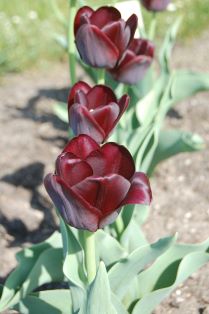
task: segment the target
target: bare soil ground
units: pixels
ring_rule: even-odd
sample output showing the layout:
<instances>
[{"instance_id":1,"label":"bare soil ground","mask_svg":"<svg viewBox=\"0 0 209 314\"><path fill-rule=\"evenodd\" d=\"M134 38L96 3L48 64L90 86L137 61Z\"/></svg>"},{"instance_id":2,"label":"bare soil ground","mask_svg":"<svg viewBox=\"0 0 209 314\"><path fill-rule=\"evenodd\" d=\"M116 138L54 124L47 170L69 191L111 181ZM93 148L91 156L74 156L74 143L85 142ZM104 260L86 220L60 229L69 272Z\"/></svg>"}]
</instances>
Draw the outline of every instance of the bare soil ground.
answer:
<instances>
[{"instance_id":1,"label":"bare soil ground","mask_svg":"<svg viewBox=\"0 0 209 314\"><path fill-rule=\"evenodd\" d=\"M16 264L15 253L21 248L45 239L57 228L56 217L49 199L43 187L42 181L45 174L53 170L55 159L66 142L66 125L53 115L53 105L57 100L66 101L68 90L68 81L67 64L61 64L40 72L32 71L14 75L9 75L2 80L0 86L0 131L1 135L0 146L0 248L1 255L0 262L0 283L4 282L6 277ZM209 166L209 93L203 93L177 105L175 115L168 116L166 123L168 127L178 128L199 133L204 139L206 143L206 150L193 154L182 154L164 162L157 169L154 176L151 180L154 198L150 217L143 228L149 240L153 241L162 236L178 232L180 241L193 243L202 241L209 237L209 192L208 188ZM206 265L203 269L193 275L156 309L155 314L209 314L209 265ZM208 52L209 48L209 31L201 36L201 38L175 48L173 64L178 67L209 72Z\"/></svg>"}]
</instances>

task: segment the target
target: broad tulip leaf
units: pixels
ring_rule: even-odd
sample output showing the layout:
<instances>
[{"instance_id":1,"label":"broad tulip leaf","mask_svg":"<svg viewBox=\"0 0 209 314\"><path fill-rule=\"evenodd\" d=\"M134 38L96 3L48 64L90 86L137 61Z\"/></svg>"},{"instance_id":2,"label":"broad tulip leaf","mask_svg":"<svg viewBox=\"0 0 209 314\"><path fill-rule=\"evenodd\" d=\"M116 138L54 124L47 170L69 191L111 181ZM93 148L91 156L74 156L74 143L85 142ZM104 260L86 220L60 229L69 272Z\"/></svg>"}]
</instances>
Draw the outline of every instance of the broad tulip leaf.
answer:
<instances>
[{"instance_id":1,"label":"broad tulip leaf","mask_svg":"<svg viewBox=\"0 0 209 314\"><path fill-rule=\"evenodd\" d=\"M160 67L161 65L161 70L166 73L170 73L170 69L169 62L172 50L175 43L177 33L179 29L182 19L182 17L178 17L174 24L173 24L167 32L161 49L159 57Z\"/></svg>"},{"instance_id":2,"label":"broad tulip leaf","mask_svg":"<svg viewBox=\"0 0 209 314\"><path fill-rule=\"evenodd\" d=\"M151 175L153 171L157 164L166 159L170 158L170 157L183 152L193 152L198 151L204 148L204 141L199 135L175 129L176 130L164 130L160 132L159 140L157 148L156 148L152 162L148 171L149 175Z\"/></svg>"},{"instance_id":3,"label":"broad tulip leaf","mask_svg":"<svg viewBox=\"0 0 209 314\"><path fill-rule=\"evenodd\" d=\"M61 237L59 233L55 232L52 236L45 241L41 243L25 249L20 252L16 255L19 265L11 274L6 281L3 289L0 301L0 312L12 305L16 304L19 300L38 286L44 283L51 282L55 280L63 280L63 275L60 268L62 262L61 247ZM55 259L50 268L48 274L47 272L48 262L49 264L48 255L52 255ZM54 271L53 267L57 267L56 274L50 273Z\"/></svg>"},{"instance_id":4,"label":"broad tulip leaf","mask_svg":"<svg viewBox=\"0 0 209 314\"><path fill-rule=\"evenodd\" d=\"M136 112L137 118L140 124L144 125L149 125L149 124L153 119L156 114L157 111L161 100L164 93L165 87L167 84L169 80L169 74L163 73L162 72L159 78L154 85L151 91L144 97L137 102L136 107Z\"/></svg>"},{"instance_id":5,"label":"broad tulip leaf","mask_svg":"<svg viewBox=\"0 0 209 314\"><path fill-rule=\"evenodd\" d=\"M60 218L61 222L60 226L61 228L62 237L63 241L64 257L63 271L69 282L72 297L73 309L76 314L82 306L86 296L85 293L85 289L86 277L84 267L84 261L83 250L78 240L72 231L70 226L68 225Z\"/></svg>"},{"instance_id":6,"label":"broad tulip leaf","mask_svg":"<svg viewBox=\"0 0 209 314\"><path fill-rule=\"evenodd\" d=\"M122 303L121 303L115 295L115 294L112 293L111 296L111 300L113 305L115 309L117 314L129 314Z\"/></svg>"},{"instance_id":7,"label":"broad tulip leaf","mask_svg":"<svg viewBox=\"0 0 209 314\"><path fill-rule=\"evenodd\" d=\"M68 123L68 117L67 104L62 102L59 102L55 104L53 110L54 108L54 113L56 114L59 119L66 123Z\"/></svg>"},{"instance_id":8,"label":"broad tulip leaf","mask_svg":"<svg viewBox=\"0 0 209 314\"><path fill-rule=\"evenodd\" d=\"M24 299L16 306L15 307L16 310L20 311L21 314L29 314L27 313L34 314L40 313L49 314L73 314L72 309L71 311L72 306L71 297L70 291L67 289L61 289L59 290L52 290L40 291L40 292L29 295Z\"/></svg>"},{"instance_id":9,"label":"broad tulip leaf","mask_svg":"<svg viewBox=\"0 0 209 314\"><path fill-rule=\"evenodd\" d=\"M143 233L138 223L132 218L130 222L122 234L120 240L121 245L130 253L137 249L138 248L148 244L144 234Z\"/></svg>"},{"instance_id":10,"label":"broad tulip leaf","mask_svg":"<svg viewBox=\"0 0 209 314\"><path fill-rule=\"evenodd\" d=\"M174 72L173 79L171 87L171 97L173 102L175 103L193 95L199 92L209 90L209 73L200 73L192 71L181 70L177 70L179 71Z\"/></svg>"},{"instance_id":11,"label":"broad tulip leaf","mask_svg":"<svg viewBox=\"0 0 209 314\"><path fill-rule=\"evenodd\" d=\"M63 49L67 50L68 46L67 40L66 36L58 33L53 33L52 35L54 39Z\"/></svg>"},{"instance_id":12,"label":"broad tulip leaf","mask_svg":"<svg viewBox=\"0 0 209 314\"><path fill-rule=\"evenodd\" d=\"M102 230L98 230L95 234L96 247L97 249L98 260L102 260L105 263L106 267L114 263L118 260L126 256L128 254L125 250L117 240L107 233Z\"/></svg>"},{"instance_id":13,"label":"broad tulip leaf","mask_svg":"<svg viewBox=\"0 0 209 314\"><path fill-rule=\"evenodd\" d=\"M61 230L63 239L64 257L63 271L65 275L71 283L77 286L84 287L84 283L83 280L85 277L83 265L84 260L82 247L71 230L71 227L68 225L62 220L61 221Z\"/></svg>"},{"instance_id":14,"label":"broad tulip leaf","mask_svg":"<svg viewBox=\"0 0 209 314\"><path fill-rule=\"evenodd\" d=\"M171 247L152 264L149 268L142 272L138 276L139 288L140 292L139 296L140 298L146 295L153 290L157 288L163 288L171 284L175 279L177 267L182 258L191 253L198 252L204 252L208 250L209 246L209 238L207 240L199 244L175 244ZM169 274L166 280L164 279L166 278L165 274ZM143 281L143 285L139 284Z\"/></svg>"},{"instance_id":15,"label":"broad tulip leaf","mask_svg":"<svg viewBox=\"0 0 209 314\"><path fill-rule=\"evenodd\" d=\"M89 287L87 294L87 296L84 313L87 314L115 314L117 313L112 304L111 297L111 293L107 272L105 266L103 262L100 262L100 265L95 278L91 285Z\"/></svg>"},{"instance_id":16,"label":"broad tulip leaf","mask_svg":"<svg viewBox=\"0 0 209 314\"><path fill-rule=\"evenodd\" d=\"M175 268L175 279L170 285L154 291L146 295L139 300L135 306L131 314L139 314L137 313L146 314L151 314L157 305L164 299L181 283L188 278L191 274L195 272L206 263L209 261L209 253L201 252L193 252L184 257L180 263ZM169 269L169 277L172 276L171 269ZM144 280L143 282L142 286L144 284ZM171 280L171 278L168 279Z\"/></svg>"},{"instance_id":17,"label":"broad tulip leaf","mask_svg":"<svg viewBox=\"0 0 209 314\"><path fill-rule=\"evenodd\" d=\"M147 264L151 262L166 251L174 243L175 237L169 237L167 238L161 239L155 243L144 246L137 249L131 253L128 257L121 260L113 266L110 270L108 274L111 288L113 292L121 299L125 294L129 285L138 273L142 271ZM125 276L120 275L125 273Z\"/></svg>"}]
</instances>

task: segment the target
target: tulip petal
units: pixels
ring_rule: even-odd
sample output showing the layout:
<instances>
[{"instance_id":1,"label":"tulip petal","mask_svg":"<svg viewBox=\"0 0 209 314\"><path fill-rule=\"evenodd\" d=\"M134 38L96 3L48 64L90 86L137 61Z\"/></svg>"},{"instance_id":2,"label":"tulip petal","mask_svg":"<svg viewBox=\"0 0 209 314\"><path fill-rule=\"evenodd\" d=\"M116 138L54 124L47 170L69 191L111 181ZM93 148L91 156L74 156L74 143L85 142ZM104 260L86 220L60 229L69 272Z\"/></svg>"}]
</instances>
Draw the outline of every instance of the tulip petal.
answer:
<instances>
[{"instance_id":1,"label":"tulip petal","mask_svg":"<svg viewBox=\"0 0 209 314\"><path fill-rule=\"evenodd\" d=\"M84 134L91 136L97 143L102 143L105 137L105 134L103 130L92 116L86 107L80 104L74 104L70 109L69 113L70 119L70 125L75 135Z\"/></svg>"},{"instance_id":2,"label":"tulip petal","mask_svg":"<svg viewBox=\"0 0 209 314\"><path fill-rule=\"evenodd\" d=\"M148 178L147 177L144 173L140 172L136 172L133 177L131 181L131 186L126 196L121 205L134 204L140 204L149 205L152 199L152 194Z\"/></svg>"},{"instance_id":3,"label":"tulip petal","mask_svg":"<svg viewBox=\"0 0 209 314\"><path fill-rule=\"evenodd\" d=\"M103 6L105 7L101 7L95 11L93 13L90 18L91 23L95 25L100 28L101 28L108 23L112 22L117 21L121 18L121 14L120 13L116 8L108 6Z\"/></svg>"},{"instance_id":4,"label":"tulip petal","mask_svg":"<svg viewBox=\"0 0 209 314\"><path fill-rule=\"evenodd\" d=\"M65 152L69 152L73 154L77 157L81 159L85 159L89 154L95 150L97 150L100 148L98 144L90 137L84 134L82 134L72 139L66 146L63 151L63 153Z\"/></svg>"},{"instance_id":5,"label":"tulip petal","mask_svg":"<svg viewBox=\"0 0 209 314\"><path fill-rule=\"evenodd\" d=\"M134 162L132 157L128 150L123 146L119 145L115 143L108 143L103 146L100 150L94 151L88 156L86 160L93 170L93 174L97 176L102 176L107 175L112 173L120 175L126 178L126 179L130 179L134 174L135 168Z\"/></svg>"},{"instance_id":6,"label":"tulip petal","mask_svg":"<svg viewBox=\"0 0 209 314\"><path fill-rule=\"evenodd\" d=\"M88 6L84 6L80 8L77 12L76 17L75 15L74 26L74 34L76 35L77 32L79 28L83 23L84 21L83 17L85 17L90 18L90 17L94 11L93 9Z\"/></svg>"},{"instance_id":7,"label":"tulip petal","mask_svg":"<svg viewBox=\"0 0 209 314\"><path fill-rule=\"evenodd\" d=\"M108 214L116 210L119 206L125 197L130 187L130 182L121 176L116 174L112 174L104 177L89 177L84 180L76 185L71 189L79 195L94 207L98 209L101 213L101 216L104 217Z\"/></svg>"},{"instance_id":8,"label":"tulip petal","mask_svg":"<svg viewBox=\"0 0 209 314\"><path fill-rule=\"evenodd\" d=\"M128 95L124 95L119 99L118 104L120 111L120 112L116 120L115 121L114 126L115 126L121 117L123 113L124 113L127 108L129 104L130 98Z\"/></svg>"},{"instance_id":9,"label":"tulip petal","mask_svg":"<svg viewBox=\"0 0 209 314\"><path fill-rule=\"evenodd\" d=\"M130 30L130 35L129 42L131 42L134 37L135 32L137 27L138 22L138 18L136 14L132 14L126 22L126 28L129 28Z\"/></svg>"},{"instance_id":10,"label":"tulip petal","mask_svg":"<svg viewBox=\"0 0 209 314\"><path fill-rule=\"evenodd\" d=\"M115 66L119 56L119 52L116 46L112 42L97 26L87 24L83 24L78 30L76 34L75 42L80 55L82 60L86 63L92 66L102 68L112 68Z\"/></svg>"},{"instance_id":11,"label":"tulip petal","mask_svg":"<svg viewBox=\"0 0 209 314\"><path fill-rule=\"evenodd\" d=\"M152 57L154 57L154 45L151 41L144 39L133 39L129 46L129 50L132 51L137 55L144 55Z\"/></svg>"},{"instance_id":12,"label":"tulip petal","mask_svg":"<svg viewBox=\"0 0 209 314\"><path fill-rule=\"evenodd\" d=\"M104 85L96 85L89 91L87 95L88 103L88 109L94 109L98 107L99 106L104 106L111 102L117 102L116 96L115 95L111 88L108 87Z\"/></svg>"},{"instance_id":13,"label":"tulip petal","mask_svg":"<svg viewBox=\"0 0 209 314\"><path fill-rule=\"evenodd\" d=\"M118 68L113 71L111 71L113 78L123 83L128 84L137 84L144 76L152 61L152 57L142 56L138 56L123 66L120 65Z\"/></svg>"},{"instance_id":14,"label":"tulip petal","mask_svg":"<svg viewBox=\"0 0 209 314\"><path fill-rule=\"evenodd\" d=\"M101 219L99 223L99 228L101 229L105 227L105 226L113 223L117 218L120 211L120 209L119 209L114 212L107 215L106 217L102 218Z\"/></svg>"},{"instance_id":15,"label":"tulip petal","mask_svg":"<svg viewBox=\"0 0 209 314\"><path fill-rule=\"evenodd\" d=\"M87 177L93 175L93 171L89 164L88 163L77 158L71 153L63 153L57 158L56 165L56 174L61 177L66 184L70 186L72 186L78 183L83 180Z\"/></svg>"},{"instance_id":16,"label":"tulip petal","mask_svg":"<svg viewBox=\"0 0 209 314\"><path fill-rule=\"evenodd\" d=\"M73 86L70 91L68 98L68 110L73 104L74 102L75 104L75 95L76 95L78 91L82 91L85 95L86 94L91 90L91 87L86 83L82 81L80 81L73 85Z\"/></svg>"},{"instance_id":17,"label":"tulip petal","mask_svg":"<svg viewBox=\"0 0 209 314\"><path fill-rule=\"evenodd\" d=\"M91 111L90 113L103 130L105 134L105 140L112 129L115 124L115 122L118 117L120 110L118 104L112 102L105 106L96 108L96 109Z\"/></svg>"},{"instance_id":18,"label":"tulip petal","mask_svg":"<svg viewBox=\"0 0 209 314\"><path fill-rule=\"evenodd\" d=\"M65 221L72 226L79 229L85 229L89 230L93 232L98 229L98 224L100 215L97 209L92 207L92 206L83 200L71 189L66 187L63 181L58 177L54 175L50 174L45 177L44 182L45 187L48 193L56 207Z\"/></svg>"},{"instance_id":19,"label":"tulip petal","mask_svg":"<svg viewBox=\"0 0 209 314\"><path fill-rule=\"evenodd\" d=\"M110 39L115 45L119 50L120 54L122 54L128 45L130 41L131 33L131 31L129 27L126 27L125 21L121 20L119 20L119 21L111 23L108 24L103 27L102 30Z\"/></svg>"}]
</instances>

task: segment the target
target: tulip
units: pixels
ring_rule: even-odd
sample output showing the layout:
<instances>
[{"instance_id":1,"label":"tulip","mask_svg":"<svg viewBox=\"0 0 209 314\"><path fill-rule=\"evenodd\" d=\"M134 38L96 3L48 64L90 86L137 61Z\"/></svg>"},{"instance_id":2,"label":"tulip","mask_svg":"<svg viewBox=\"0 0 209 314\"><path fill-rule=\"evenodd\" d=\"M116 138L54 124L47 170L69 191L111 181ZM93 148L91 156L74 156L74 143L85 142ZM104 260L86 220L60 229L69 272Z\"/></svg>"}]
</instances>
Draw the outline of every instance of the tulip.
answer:
<instances>
[{"instance_id":1,"label":"tulip","mask_svg":"<svg viewBox=\"0 0 209 314\"><path fill-rule=\"evenodd\" d=\"M68 99L68 108L70 125L75 135L86 134L92 137L97 143L101 143L105 141L115 126L126 109L129 103L129 95L123 95L118 101L113 91L109 87L102 85L97 85L92 88L84 82L80 81L74 85L71 89Z\"/></svg>"},{"instance_id":2,"label":"tulip","mask_svg":"<svg viewBox=\"0 0 209 314\"><path fill-rule=\"evenodd\" d=\"M61 154L57 157L55 174L48 174L45 178L44 182L46 190L66 223L76 228L88 230L94 232L99 228L103 228L104 226L113 222L118 215L122 206L128 204L150 204L151 198L151 191L148 179L144 173L140 172L135 172L135 167L134 162L129 152L126 148L115 143L106 143L101 147L90 137L86 135L80 135L69 142Z\"/></svg>"},{"instance_id":3,"label":"tulip","mask_svg":"<svg viewBox=\"0 0 209 314\"><path fill-rule=\"evenodd\" d=\"M141 2L146 9L150 11L161 11L165 10L168 5L170 1L171 0L141 0Z\"/></svg>"},{"instance_id":4,"label":"tulip","mask_svg":"<svg viewBox=\"0 0 209 314\"><path fill-rule=\"evenodd\" d=\"M75 42L81 58L83 61L89 65L100 68L113 68L116 64L118 60L133 38L137 25L137 17L134 13L126 22L121 18L120 12L116 8L107 6L101 7L95 11L88 6L84 6L77 12L74 24Z\"/></svg>"},{"instance_id":5,"label":"tulip","mask_svg":"<svg viewBox=\"0 0 209 314\"><path fill-rule=\"evenodd\" d=\"M119 62L114 69L110 70L109 71L115 80L119 81L126 84L136 84L139 80L143 79L143 78L153 59L154 55L154 46L152 42L144 39L133 39L128 48L124 53L122 57Z\"/></svg>"}]
</instances>

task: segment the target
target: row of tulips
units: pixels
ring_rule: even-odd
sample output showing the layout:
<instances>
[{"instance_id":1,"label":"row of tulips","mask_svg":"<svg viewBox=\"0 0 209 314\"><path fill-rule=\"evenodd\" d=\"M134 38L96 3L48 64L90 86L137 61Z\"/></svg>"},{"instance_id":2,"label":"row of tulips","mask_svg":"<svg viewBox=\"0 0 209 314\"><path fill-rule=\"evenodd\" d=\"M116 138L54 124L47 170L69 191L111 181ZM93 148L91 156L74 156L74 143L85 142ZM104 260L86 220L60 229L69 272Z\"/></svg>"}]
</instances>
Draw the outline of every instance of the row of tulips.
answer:
<instances>
[{"instance_id":1,"label":"row of tulips","mask_svg":"<svg viewBox=\"0 0 209 314\"><path fill-rule=\"evenodd\" d=\"M151 191L148 178L141 172L136 172L132 156L126 148L115 143L107 143L100 147L99 145L105 142L127 108L129 103L129 97L126 93L118 101L112 89L104 85L98 85L91 87L85 82L80 81L71 88L68 99L69 124L77 137L69 142L57 160L55 174L49 174L45 180L45 186L50 196L66 222L76 228L94 231L112 223L117 217L123 205L131 204L140 204L149 205L151 200ZM105 6L95 10L87 6L79 9L75 17L74 26L75 42L82 60L90 66L98 68L104 68L110 72L115 79L128 84L134 84L143 77L153 58L154 45L147 40L133 38L137 27L137 16L133 13L125 23L117 8Z\"/></svg>"}]
</instances>

